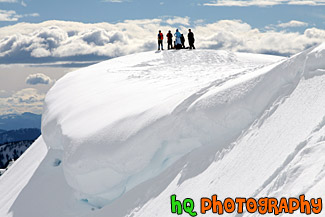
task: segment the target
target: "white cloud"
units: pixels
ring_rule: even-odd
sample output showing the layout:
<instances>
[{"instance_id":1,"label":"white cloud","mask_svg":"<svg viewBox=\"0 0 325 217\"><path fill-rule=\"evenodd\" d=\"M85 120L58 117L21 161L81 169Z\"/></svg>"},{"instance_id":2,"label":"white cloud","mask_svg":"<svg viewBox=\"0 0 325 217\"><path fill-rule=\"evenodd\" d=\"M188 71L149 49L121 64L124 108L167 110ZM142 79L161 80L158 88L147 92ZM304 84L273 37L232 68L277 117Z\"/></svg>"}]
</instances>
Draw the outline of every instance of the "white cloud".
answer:
<instances>
[{"instance_id":1,"label":"white cloud","mask_svg":"<svg viewBox=\"0 0 325 217\"><path fill-rule=\"evenodd\" d=\"M300 21L292 20L292 21L285 23L281 23L277 25L278 27L285 28L300 27L307 27L308 25L308 23Z\"/></svg>"},{"instance_id":2,"label":"white cloud","mask_svg":"<svg viewBox=\"0 0 325 217\"><path fill-rule=\"evenodd\" d=\"M23 17L37 17L41 16L37 13L32 13L30 14L25 14L21 16Z\"/></svg>"},{"instance_id":3,"label":"white cloud","mask_svg":"<svg viewBox=\"0 0 325 217\"><path fill-rule=\"evenodd\" d=\"M323 30L315 28L311 28L306 30L305 31L304 35L308 38L313 39L319 39L324 41L325 37L325 30Z\"/></svg>"},{"instance_id":4,"label":"white cloud","mask_svg":"<svg viewBox=\"0 0 325 217\"><path fill-rule=\"evenodd\" d=\"M47 84L45 85L52 83L52 82L51 78L41 73L35 73L37 74L32 74L28 75L28 76L25 81L27 84L32 85L43 84Z\"/></svg>"},{"instance_id":5,"label":"white cloud","mask_svg":"<svg viewBox=\"0 0 325 217\"><path fill-rule=\"evenodd\" d=\"M17 15L15 11L11 10L7 11L9 10L1 10L0 8L0 21L18 21L19 18L21 18L21 15Z\"/></svg>"},{"instance_id":6,"label":"white cloud","mask_svg":"<svg viewBox=\"0 0 325 217\"><path fill-rule=\"evenodd\" d=\"M259 7L266 6L271 6L279 4L278 1L268 1L260 0L262 1L256 0L241 1L231 0L220 0L216 1L212 1L208 3L204 3L205 6L237 6L241 7L254 6L261 6Z\"/></svg>"},{"instance_id":7,"label":"white cloud","mask_svg":"<svg viewBox=\"0 0 325 217\"><path fill-rule=\"evenodd\" d=\"M310 29L306 29L304 33L279 32L273 31L262 32L241 21L231 20L224 20L219 22L196 27L193 31L196 33L196 40L198 45L203 48L207 48L224 49L233 51L237 51L283 55L292 55L310 47L325 41L325 30L315 29L317 28Z\"/></svg>"},{"instance_id":8,"label":"white cloud","mask_svg":"<svg viewBox=\"0 0 325 217\"><path fill-rule=\"evenodd\" d=\"M3 2L8 3L15 3L18 1L16 0L0 0L0 3L5 3Z\"/></svg>"},{"instance_id":9,"label":"white cloud","mask_svg":"<svg viewBox=\"0 0 325 217\"><path fill-rule=\"evenodd\" d=\"M304 0L216 0L206 3L202 5L209 6L216 6L218 7L223 6L227 6L229 7L233 6L244 7L253 6L264 7L278 5L305 5L314 6L325 5L325 1L323 0L312 0L308 1Z\"/></svg>"},{"instance_id":10,"label":"white cloud","mask_svg":"<svg viewBox=\"0 0 325 217\"><path fill-rule=\"evenodd\" d=\"M278 24L271 24L265 27L265 29L271 31L275 31L280 28L283 29L285 29L287 31L292 31L292 28L304 27L308 27L309 25L308 23L300 21L295 20L291 20L291 21L284 23L278 22Z\"/></svg>"},{"instance_id":11,"label":"white cloud","mask_svg":"<svg viewBox=\"0 0 325 217\"><path fill-rule=\"evenodd\" d=\"M197 19L199 20L195 20L194 23L194 24L198 25L201 24L202 24L206 21L203 19Z\"/></svg>"},{"instance_id":12,"label":"white cloud","mask_svg":"<svg viewBox=\"0 0 325 217\"><path fill-rule=\"evenodd\" d=\"M45 94L40 94L36 89L32 88L27 88L18 91L7 97L4 97L0 98L0 114L13 113L21 113L26 112L41 113L42 111L43 103L45 96Z\"/></svg>"},{"instance_id":13,"label":"white cloud","mask_svg":"<svg viewBox=\"0 0 325 217\"><path fill-rule=\"evenodd\" d=\"M41 47L37 48L36 47L33 51L32 49L31 55L32 57L36 57L38 58L43 57L47 57L51 55L51 52L45 48Z\"/></svg>"},{"instance_id":14,"label":"white cloud","mask_svg":"<svg viewBox=\"0 0 325 217\"><path fill-rule=\"evenodd\" d=\"M295 1L289 1L288 4L291 5L307 5L314 6L321 5L325 5L325 1L310 1L299 0Z\"/></svg>"},{"instance_id":15,"label":"white cloud","mask_svg":"<svg viewBox=\"0 0 325 217\"><path fill-rule=\"evenodd\" d=\"M165 22L170 25L179 24L184 25L188 25L186 26L190 25L190 21L189 17L172 17L167 19L166 18Z\"/></svg>"},{"instance_id":16,"label":"white cloud","mask_svg":"<svg viewBox=\"0 0 325 217\"><path fill-rule=\"evenodd\" d=\"M20 23L15 25L0 28L0 63L16 63L27 62L38 63L64 61L97 61L133 53L157 49L156 33L160 28L165 35L168 30L174 30L178 27L181 32L187 34L187 29L189 25L194 32L196 39L196 47L207 49L224 49L234 51L241 51L257 53L263 53L287 55L291 55L317 44L325 41L324 30L313 28L307 28L304 33L277 31L273 30L261 31L239 20L223 20L218 22L206 24L199 22L191 22L188 17L183 18L179 17L164 17L159 19L129 20L114 24L107 23L87 24L75 22L55 21L49 21L37 24L27 23ZM292 25L298 25L297 22L288 22Z\"/></svg>"},{"instance_id":17,"label":"white cloud","mask_svg":"<svg viewBox=\"0 0 325 217\"><path fill-rule=\"evenodd\" d=\"M38 13L26 14L20 15L15 12L16 11L10 10L1 10L0 8L0 21L18 21L20 18L25 17L36 17L40 15Z\"/></svg>"}]
</instances>

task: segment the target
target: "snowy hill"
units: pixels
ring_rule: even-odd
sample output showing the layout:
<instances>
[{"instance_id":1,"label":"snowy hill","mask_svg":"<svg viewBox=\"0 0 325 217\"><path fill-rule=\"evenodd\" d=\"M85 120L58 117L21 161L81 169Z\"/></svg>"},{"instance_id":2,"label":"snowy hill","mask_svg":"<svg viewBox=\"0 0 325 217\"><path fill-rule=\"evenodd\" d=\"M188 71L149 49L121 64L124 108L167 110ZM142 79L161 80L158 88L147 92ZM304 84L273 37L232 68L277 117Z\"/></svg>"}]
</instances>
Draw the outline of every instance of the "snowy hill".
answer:
<instances>
[{"instance_id":1,"label":"snowy hill","mask_svg":"<svg viewBox=\"0 0 325 217\"><path fill-rule=\"evenodd\" d=\"M109 216L115 217L130 216L171 216L170 196L176 193L178 200L193 198L196 205L200 203L199 198L217 194L219 198L234 197L296 197L305 193L307 198L313 197L318 198L324 195L325 183L325 150L324 146L325 120L325 43L288 59L272 56L209 50L152 52L136 54L109 60L68 74L58 81L47 94L42 122L42 135L0 179L0 216L28 217ZM260 216L246 212L242 216ZM211 211L204 216L216 216ZM238 216L235 212L224 216Z\"/></svg>"}]
</instances>

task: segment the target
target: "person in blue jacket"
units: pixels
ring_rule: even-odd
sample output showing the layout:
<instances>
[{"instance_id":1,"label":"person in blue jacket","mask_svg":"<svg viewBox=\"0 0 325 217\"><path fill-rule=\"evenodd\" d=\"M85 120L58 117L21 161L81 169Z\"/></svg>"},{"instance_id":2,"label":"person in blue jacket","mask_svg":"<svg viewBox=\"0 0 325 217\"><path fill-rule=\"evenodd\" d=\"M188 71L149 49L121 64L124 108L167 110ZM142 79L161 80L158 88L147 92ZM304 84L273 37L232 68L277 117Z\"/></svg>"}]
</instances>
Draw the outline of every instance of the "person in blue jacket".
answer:
<instances>
[{"instance_id":1,"label":"person in blue jacket","mask_svg":"<svg viewBox=\"0 0 325 217\"><path fill-rule=\"evenodd\" d=\"M181 34L177 28L176 31L174 35L175 37L175 48L177 49L181 49L182 45L181 44Z\"/></svg>"}]
</instances>

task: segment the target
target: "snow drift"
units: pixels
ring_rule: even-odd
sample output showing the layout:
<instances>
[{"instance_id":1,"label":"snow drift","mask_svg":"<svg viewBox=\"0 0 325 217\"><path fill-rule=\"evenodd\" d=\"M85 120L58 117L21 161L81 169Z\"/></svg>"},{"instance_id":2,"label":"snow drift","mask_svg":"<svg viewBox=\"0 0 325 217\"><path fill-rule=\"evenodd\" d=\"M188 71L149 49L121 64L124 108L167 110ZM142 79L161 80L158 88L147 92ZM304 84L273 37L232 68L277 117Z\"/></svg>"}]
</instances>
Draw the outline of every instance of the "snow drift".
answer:
<instances>
[{"instance_id":1,"label":"snow drift","mask_svg":"<svg viewBox=\"0 0 325 217\"><path fill-rule=\"evenodd\" d=\"M173 51L152 55L152 52L123 57L71 73L63 78L48 92L43 115L42 129L44 141L52 148L63 150L63 169L68 183L72 187L91 203L101 207L140 183L157 175L182 156L194 149L203 146L222 146L228 142L256 119L270 102L282 92L281 87L287 84L286 80L269 82L253 82L260 77L253 78L249 72L261 67L261 63L268 63L275 59L269 56L254 55L255 62L246 59L251 55L208 51L185 51L181 53ZM221 73L214 70L220 66L224 67ZM259 96L252 94L262 92L268 93ZM293 80L290 73L288 80ZM108 64L114 66L107 69ZM260 73L266 72L264 67ZM250 101L257 101L257 105Z\"/></svg>"},{"instance_id":2,"label":"snow drift","mask_svg":"<svg viewBox=\"0 0 325 217\"><path fill-rule=\"evenodd\" d=\"M41 154L31 151L25 154L21 161L32 158L41 159L45 157L33 175L25 179L24 190L13 195L17 199L2 208L1 213L13 212L15 216L109 216L120 217L129 215L138 216L170 216L169 198L172 193L180 198L190 197L198 201L200 197L216 194L222 198L241 196L294 196L304 193L308 196L323 196L325 187L324 151L325 115L325 43L287 59L273 56L205 50L185 51L147 52L109 60L68 74L57 82L48 93L45 101L42 125L42 138L37 142L48 146L48 151ZM18 176L24 165L13 167L0 181L8 186L8 180ZM36 188L41 186L43 193L31 201L27 199ZM56 211L53 198L61 200L62 208ZM49 188L42 180L53 180ZM47 208L36 211L35 204Z\"/></svg>"}]
</instances>

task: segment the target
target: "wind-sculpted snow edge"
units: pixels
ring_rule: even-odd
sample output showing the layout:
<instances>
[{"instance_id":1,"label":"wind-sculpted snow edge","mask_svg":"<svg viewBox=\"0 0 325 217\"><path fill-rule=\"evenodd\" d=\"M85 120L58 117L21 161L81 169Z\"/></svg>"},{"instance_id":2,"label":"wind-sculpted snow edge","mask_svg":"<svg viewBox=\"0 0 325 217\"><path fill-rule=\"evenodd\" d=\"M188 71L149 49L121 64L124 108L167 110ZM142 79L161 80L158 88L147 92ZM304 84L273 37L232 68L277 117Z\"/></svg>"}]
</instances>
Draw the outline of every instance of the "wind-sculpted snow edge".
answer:
<instances>
[{"instance_id":1,"label":"wind-sculpted snow edge","mask_svg":"<svg viewBox=\"0 0 325 217\"><path fill-rule=\"evenodd\" d=\"M270 106L289 95L295 88L302 77L307 76L304 72L305 62L311 60L307 57L309 50L281 63L258 69L251 73L243 74L220 84L217 79L200 88L194 93L188 94L173 100L155 104L155 106L146 108L140 112L121 118L89 136L76 138L69 132L71 128L65 129L65 121L75 114L68 114L60 113L56 116L49 112L48 104L49 100L46 100L42 128L44 140L53 148L53 143L63 143L63 168L67 181L72 188L79 192L80 198L86 198L89 203L99 206L103 206L143 182L159 175L183 156L195 149L212 149L214 153L228 147L232 142L267 110ZM138 123L137 130L129 129L130 124ZM92 158L93 149L102 151ZM187 176L184 172L182 180L186 180ZM50 109L57 106L51 102ZM193 172L188 172L188 177L193 176ZM161 110L165 106L172 106L165 110ZM119 75L113 79L122 80ZM83 72L83 76L87 77L87 72ZM57 86L61 85L59 80ZM69 83L66 78L65 83Z\"/></svg>"}]
</instances>

